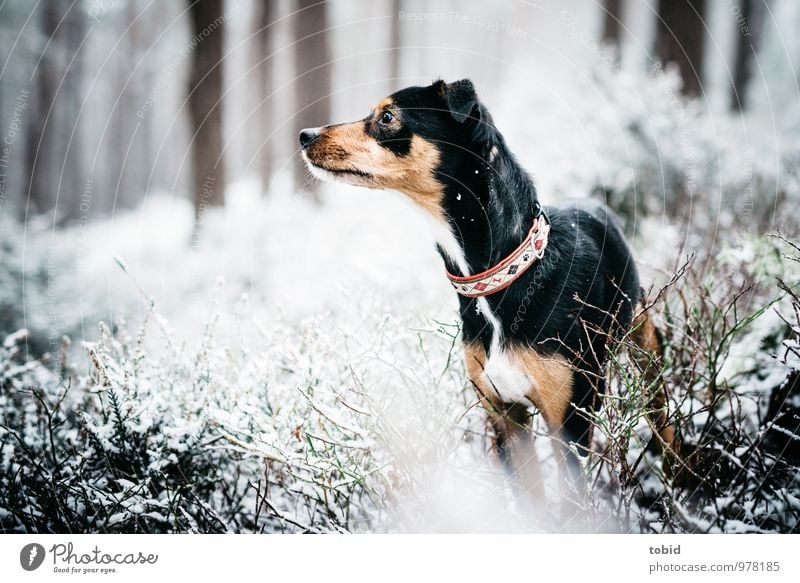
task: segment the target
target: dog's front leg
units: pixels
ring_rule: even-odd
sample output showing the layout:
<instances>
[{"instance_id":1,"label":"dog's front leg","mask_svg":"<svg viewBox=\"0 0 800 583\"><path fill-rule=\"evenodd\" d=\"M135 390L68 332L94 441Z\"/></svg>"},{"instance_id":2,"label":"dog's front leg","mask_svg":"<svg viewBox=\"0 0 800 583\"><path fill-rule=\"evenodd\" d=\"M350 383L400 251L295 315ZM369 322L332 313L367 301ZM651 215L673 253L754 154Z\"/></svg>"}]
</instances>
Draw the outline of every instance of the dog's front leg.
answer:
<instances>
[{"instance_id":1,"label":"dog's front leg","mask_svg":"<svg viewBox=\"0 0 800 583\"><path fill-rule=\"evenodd\" d=\"M530 410L522 404L495 404L486 405L490 420L495 432L495 450L505 470L515 478L523 493L531 495L535 500L544 502L545 493L543 476L538 457L536 453L531 430L531 423L532 419Z\"/></svg>"},{"instance_id":2,"label":"dog's front leg","mask_svg":"<svg viewBox=\"0 0 800 583\"><path fill-rule=\"evenodd\" d=\"M522 492L530 495L536 500L544 501L544 482L538 458L535 451L531 429L532 418L528 407L522 404L515 404L504 403L483 374L486 355L482 347L468 344L465 348L466 361L468 375L475 389L480 401L487 413L494 432L494 449L505 471L512 475Z\"/></svg>"}]
</instances>

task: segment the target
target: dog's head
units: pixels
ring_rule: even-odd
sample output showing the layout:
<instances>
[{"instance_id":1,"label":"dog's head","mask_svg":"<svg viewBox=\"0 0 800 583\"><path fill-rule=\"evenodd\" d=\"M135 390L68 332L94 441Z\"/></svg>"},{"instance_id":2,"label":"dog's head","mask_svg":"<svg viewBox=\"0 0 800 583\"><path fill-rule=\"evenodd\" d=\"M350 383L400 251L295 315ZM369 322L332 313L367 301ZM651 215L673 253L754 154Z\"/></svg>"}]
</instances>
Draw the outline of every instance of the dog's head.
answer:
<instances>
[{"instance_id":1,"label":"dog's head","mask_svg":"<svg viewBox=\"0 0 800 583\"><path fill-rule=\"evenodd\" d=\"M442 204L446 167L455 160L484 155L476 143L480 141L481 127L491 123L485 108L481 104L470 80L462 80L450 84L440 81L426 87L411 87L398 91L375 105L367 117L356 122L303 130L300 134L302 154L313 174L320 179L339 181L371 188L400 190L439 219L444 219Z\"/></svg>"}]
</instances>

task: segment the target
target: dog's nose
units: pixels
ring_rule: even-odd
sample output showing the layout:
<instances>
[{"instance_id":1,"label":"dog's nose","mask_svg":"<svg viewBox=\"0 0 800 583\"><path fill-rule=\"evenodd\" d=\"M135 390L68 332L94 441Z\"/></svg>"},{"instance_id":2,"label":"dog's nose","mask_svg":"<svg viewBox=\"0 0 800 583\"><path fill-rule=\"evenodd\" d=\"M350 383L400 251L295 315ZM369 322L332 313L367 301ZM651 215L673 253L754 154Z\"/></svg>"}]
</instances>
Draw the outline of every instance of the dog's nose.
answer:
<instances>
[{"instance_id":1,"label":"dog's nose","mask_svg":"<svg viewBox=\"0 0 800 583\"><path fill-rule=\"evenodd\" d=\"M300 144L303 149L307 148L313 141L319 137L321 132L319 128L307 128L302 130L299 134Z\"/></svg>"}]
</instances>

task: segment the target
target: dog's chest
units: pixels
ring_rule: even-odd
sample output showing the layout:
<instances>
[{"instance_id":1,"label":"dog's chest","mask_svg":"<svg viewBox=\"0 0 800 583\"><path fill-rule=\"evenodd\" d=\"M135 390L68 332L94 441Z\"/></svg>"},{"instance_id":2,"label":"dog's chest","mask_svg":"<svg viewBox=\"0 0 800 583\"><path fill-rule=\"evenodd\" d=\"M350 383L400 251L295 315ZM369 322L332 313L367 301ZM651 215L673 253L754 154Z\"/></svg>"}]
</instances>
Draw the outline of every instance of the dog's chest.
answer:
<instances>
[{"instance_id":1,"label":"dog's chest","mask_svg":"<svg viewBox=\"0 0 800 583\"><path fill-rule=\"evenodd\" d=\"M506 403L525 402L530 402L529 394L535 385L535 379L528 374L514 355L501 348L496 348L488 355L483 372L486 381L501 400Z\"/></svg>"}]
</instances>

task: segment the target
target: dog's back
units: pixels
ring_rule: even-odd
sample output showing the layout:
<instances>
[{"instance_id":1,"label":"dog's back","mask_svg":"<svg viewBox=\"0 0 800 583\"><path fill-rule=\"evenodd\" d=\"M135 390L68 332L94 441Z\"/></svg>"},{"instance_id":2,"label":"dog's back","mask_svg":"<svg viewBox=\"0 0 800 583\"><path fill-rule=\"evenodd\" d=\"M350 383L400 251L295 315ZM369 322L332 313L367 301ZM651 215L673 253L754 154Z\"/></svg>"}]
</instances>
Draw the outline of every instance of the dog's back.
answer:
<instances>
[{"instance_id":1,"label":"dog's back","mask_svg":"<svg viewBox=\"0 0 800 583\"><path fill-rule=\"evenodd\" d=\"M596 254L602 259L597 266L598 273L603 273L608 280L610 287L603 307L613 316L614 328L610 331L617 333L631 324L635 307L641 299L641 289L636 265L624 236L621 221L606 205L594 199L584 198L566 199L558 210L551 210L553 214L562 213L577 214L584 233L593 240L598 249Z\"/></svg>"}]
</instances>

